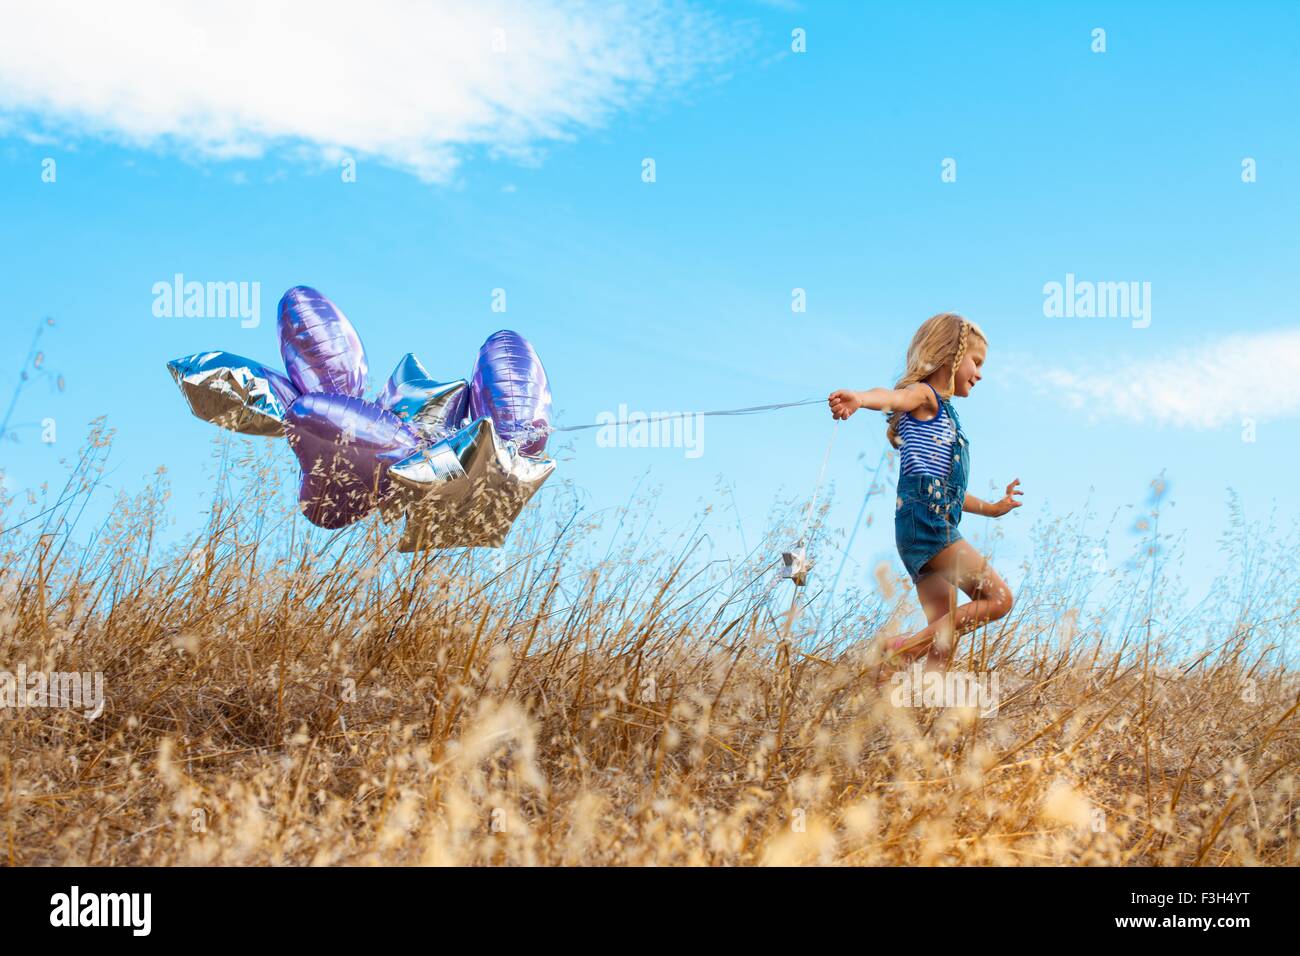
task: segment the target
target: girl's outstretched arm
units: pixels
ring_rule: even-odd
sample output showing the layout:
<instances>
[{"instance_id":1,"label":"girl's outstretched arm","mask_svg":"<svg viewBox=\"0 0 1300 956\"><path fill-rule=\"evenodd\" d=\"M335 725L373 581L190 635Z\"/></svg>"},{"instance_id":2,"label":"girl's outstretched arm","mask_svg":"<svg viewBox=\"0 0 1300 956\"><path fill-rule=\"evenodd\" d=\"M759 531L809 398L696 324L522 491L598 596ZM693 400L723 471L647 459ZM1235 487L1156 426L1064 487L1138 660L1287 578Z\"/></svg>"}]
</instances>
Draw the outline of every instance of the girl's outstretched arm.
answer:
<instances>
[{"instance_id":1,"label":"girl's outstretched arm","mask_svg":"<svg viewBox=\"0 0 1300 956\"><path fill-rule=\"evenodd\" d=\"M864 391L843 389L833 392L828 399L833 418L840 420L846 419L860 408L890 412L911 412L924 405L937 411L930 389L920 383L914 383L902 389L875 388Z\"/></svg>"},{"instance_id":2,"label":"girl's outstretched arm","mask_svg":"<svg viewBox=\"0 0 1300 956\"><path fill-rule=\"evenodd\" d=\"M1011 510L1021 506L1022 502L1013 497L1024 493L1017 487L1019 483L1018 477L1007 486L1005 496L997 502L988 502L968 493L965 497L963 505L963 512L992 517L999 517L1005 515Z\"/></svg>"}]
</instances>

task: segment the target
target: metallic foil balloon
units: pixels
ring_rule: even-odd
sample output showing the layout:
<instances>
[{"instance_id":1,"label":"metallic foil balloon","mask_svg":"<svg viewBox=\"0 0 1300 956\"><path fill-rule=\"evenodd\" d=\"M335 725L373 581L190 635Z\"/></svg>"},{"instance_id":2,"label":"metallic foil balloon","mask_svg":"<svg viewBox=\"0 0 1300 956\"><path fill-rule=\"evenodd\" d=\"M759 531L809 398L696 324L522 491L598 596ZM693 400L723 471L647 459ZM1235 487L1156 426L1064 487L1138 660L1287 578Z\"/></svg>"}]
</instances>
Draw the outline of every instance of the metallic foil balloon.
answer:
<instances>
[{"instance_id":1,"label":"metallic foil balloon","mask_svg":"<svg viewBox=\"0 0 1300 956\"><path fill-rule=\"evenodd\" d=\"M406 387L408 383L430 380L431 376L423 365L413 353L407 353L399 362L389 377L377 400L381 406L390 410L401 417L401 413L393 407L409 397Z\"/></svg>"},{"instance_id":2,"label":"metallic foil balloon","mask_svg":"<svg viewBox=\"0 0 1300 956\"><path fill-rule=\"evenodd\" d=\"M167 368L186 399L193 414L204 420L243 434L276 437L285 433L285 414L298 397L298 392L287 377L254 361L222 351L208 351L169 361Z\"/></svg>"},{"instance_id":3,"label":"metallic foil balloon","mask_svg":"<svg viewBox=\"0 0 1300 956\"><path fill-rule=\"evenodd\" d=\"M546 374L536 353L526 339L514 331L502 330L489 337L480 350L470 384L469 414L472 419L489 416L502 440L515 442L523 455L540 456L544 453L550 424L552 398Z\"/></svg>"},{"instance_id":4,"label":"metallic foil balloon","mask_svg":"<svg viewBox=\"0 0 1300 956\"><path fill-rule=\"evenodd\" d=\"M462 429L472 422L469 411L471 390L467 381L466 386L455 394L448 405L445 415L444 424L453 432Z\"/></svg>"},{"instance_id":5,"label":"metallic foil balloon","mask_svg":"<svg viewBox=\"0 0 1300 956\"><path fill-rule=\"evenodd\" d=\"M407 525L398 551L408 552L432 548L471 547L501 547L521 509L555 469L554 460L525 457L512 446L499 441L491 419L482 416L450 438L415 453L388 469L392 481L414 495L407 505Z\"/></svg>"},{"instance_id":6,"label":"metallic foil balloon","mask_svg":"<svg viewBox=\"0 0 1300 956\"><path fill-rule=\"evenodd\" d=\"M412 353L402 359L375 403L363 399L368 365L359 336L344 314L316 290L301 285L288 290L279 302L278 331L288 377L247 359L222 352L199 353L167 364L196 416L246 434L287 436L302 469L298 500L307 519L331 530L352 524L377 506L385 521L406 514L401 550L502 545L522 508L555 468L555 461L542 457L550 428L551 396L546 374L531 345L515 332L498 331L481 347L471 381L436 382Z\"/></svg>"},{"instance_id":7,"label":"metallic foil balloon","mask_svg":"<svg viewBox=\"0 0 1300 956\"><path fill-rule=\"evenodd\" d=\"M814 566L814 562L807 557L806 551L803 546L796 546L792 551L782 552L783 566L780 573L781 579L790 579L798 588L806 585L808 575Z\"/></svg>"},{"instance_id":8,"label":"metallic foil balloon","mask_svg":"<svg viewBox=\"0 0 1300 956\"><path fill-rule=\"evenodd\" d=\"M300 396L289 409L286 418L290 442L303 472L298 496L302 511L311 522L325 528L339 528L355 522L392 493L388 475L388 464L408 456L422 445L419 436L392 413L371 402L349 396L310 394Z\"/></svg>"},{"instance_id":9,"label":"metallic foil balloon","mask_svg":"<svg viewBox=\"0 0 1300 956\"><path fill-rule=\"evenodd\" d=\"M306 286L294 286L283 295L278 306L278 328L282 358L290 379L301 393L320 393L359 397L364 393L368 368L364 349L355 329L347 318L330 300L314 289Z\"/></svg>"},{"instance_id":10,"label":"metallic foil balloon","mask_svg":"<svg viewBox=\"0 0 1300 956\"><path fill-rule=\"evenodd\" d=\"M445 438L459 429L467 396L468 383L464 379L443 383L436 382L413 354L407 353L390 376L378 399L379 404L432 440Z\"/></svg>"}]
</instances>

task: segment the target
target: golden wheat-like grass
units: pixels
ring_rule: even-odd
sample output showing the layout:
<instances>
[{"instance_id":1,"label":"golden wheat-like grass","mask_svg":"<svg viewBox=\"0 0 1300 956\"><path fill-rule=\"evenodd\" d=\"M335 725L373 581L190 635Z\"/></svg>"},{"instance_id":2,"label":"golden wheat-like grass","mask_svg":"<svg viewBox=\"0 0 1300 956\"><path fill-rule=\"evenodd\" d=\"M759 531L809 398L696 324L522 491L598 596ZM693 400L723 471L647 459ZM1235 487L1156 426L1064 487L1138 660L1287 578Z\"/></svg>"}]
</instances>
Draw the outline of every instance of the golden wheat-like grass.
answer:
<instances>
[{"instance_id":1,"label":"golden wheat-like grass","mask_svg":"<svg viewBox=\"0 0 1300 956\"><path fill-rule=\"evenodd\" d=\"M180 546L160 547L169 505L164 475L134 499L120 498L103 528L74 534L80 509L97 493L110 436L99 423L61 494L6 502L0 520L0 669L103 672L107 706L96 721L66 709L12 708L0 714L0 860L16 865L75 864L1202 865L1295 863L1296 685L1276 646L1296 631L1295 578L1286 559L1249 569L1264 589L1176 617L1177 593L1157 565L1158 547L1131 569L1090 570L1066 524L1048 525L1012 615L960 640L952 667L1002 677L1002 703L994 717L967 708L897 708L872 680L872 637L901 630L916 599L885 566L821 614L837 542L824 531L814 544L827 556L808 589L773 582L773 562L791 534L778 508L767 536L747 561L712 561L696 527L669 541L650 524L649 494L615 513L587 514L561 482L530 507L504 550L396 554L398 528L370 520L334 537L297 518L267 446L223 441L208 529ZM1130 603L1085 611L1089 576L1101 573Z\"/></svg>"}]
</instances>

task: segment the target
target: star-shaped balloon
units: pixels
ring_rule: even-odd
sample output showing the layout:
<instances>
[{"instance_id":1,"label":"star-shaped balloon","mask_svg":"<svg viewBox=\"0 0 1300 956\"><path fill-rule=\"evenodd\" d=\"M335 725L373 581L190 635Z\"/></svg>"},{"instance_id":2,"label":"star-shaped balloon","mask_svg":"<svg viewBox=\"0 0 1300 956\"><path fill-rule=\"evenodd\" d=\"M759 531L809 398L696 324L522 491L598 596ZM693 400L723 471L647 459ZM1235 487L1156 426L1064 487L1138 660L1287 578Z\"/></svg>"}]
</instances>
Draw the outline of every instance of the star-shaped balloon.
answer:
<instances>
[{"instance_id":1,"label":"star-shaped balloon","mask_svg":"<svg viewBox=\"0 0 1300 956\"><path fill-rule=\"evenodd\" d=\"M399 363L379 396L378 403L426 435L436 440L446 437L464 424L468 411L468 383L463 379L442 383L434 381L414 354L408 353Z\"/></svg>"},{"instance_id":2,"label":"star-shaped balloon","mask_svg":"<svg viewBox=\"0 0 1300 956\"><path fill-rule=\"evenodd\" d=\"M555 469L555 461L524 456L512 443L501 442L491 419L482 416L451 437L420 450L391 466L388 474L394 482L417 496L406 511L406 529L398 549L405 552L434 547L501 546L521 509Z\"/></svg>"},{"instance_id":3,"label":"star-shaped balloon","mask_svg":"<svg viewBox=\"0 0 1300 956\"><path fill-rule=\"evenodd\" d=\"M547 375L530 343L512 330L495 332L483 345L469 379L436 382L412 353L400 361L374 402L363 397L369 365L359 335L340 309L315 289L298 285L285 293L278 308L278 333L287 376L254 361L225 352L203 352L169 362L167 367L196 417L244 434L287 437L301 466L299 505L309 521L326 528L345 527L378 507L386 518L407 515L401 550L502 545L519 512L556 466L544 453L552 405Z\"/></svg>"},{"instance_id":4,"label":"star-shaped balloon","mask_svg":"<svg viewBox=\"0 0 1300 956\"><path fill-rule=\"evenodd\" d=\"M282 374L237 355L219 351L199 353L167 362L167 368L196 416L240 433L265 436L276 436L285 434L285 414L299 395L291 381Z\"/></svg>"}]
</instances>

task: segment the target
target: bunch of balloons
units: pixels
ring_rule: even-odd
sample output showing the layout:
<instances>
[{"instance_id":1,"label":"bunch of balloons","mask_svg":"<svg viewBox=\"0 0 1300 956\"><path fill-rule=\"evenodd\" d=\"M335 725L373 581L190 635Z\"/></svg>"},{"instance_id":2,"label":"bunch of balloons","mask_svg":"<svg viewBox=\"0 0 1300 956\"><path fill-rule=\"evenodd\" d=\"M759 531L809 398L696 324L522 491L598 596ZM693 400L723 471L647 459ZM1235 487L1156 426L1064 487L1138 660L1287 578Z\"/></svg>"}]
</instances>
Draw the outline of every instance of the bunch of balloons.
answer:
<instances>
[{"instance_id":1,"label":"bunch of balloons","mask_svg":"<svg viewBox=\"0 0 1300 956\"><path fill-rule=\"evenodd\" d=\"M195 416L243 434L287 437L302 468L298 503L311 523L331 529L347 526L377 507L386 520L404 514L407 520L399 550L502 545L518 513L555 468L555 461L544 456L553 401L545 371L532 346L514 331L496 331L482 346L469 379L436 382L412 353L404 356L374 402L363 398L369 366L357 331L341 310L315 289L297 285L286 292L277 307L280 351L288 376L251 360L222 351L202 352L166 363Z\"/></svg>"}]
</instances>

